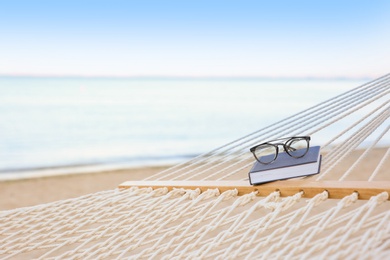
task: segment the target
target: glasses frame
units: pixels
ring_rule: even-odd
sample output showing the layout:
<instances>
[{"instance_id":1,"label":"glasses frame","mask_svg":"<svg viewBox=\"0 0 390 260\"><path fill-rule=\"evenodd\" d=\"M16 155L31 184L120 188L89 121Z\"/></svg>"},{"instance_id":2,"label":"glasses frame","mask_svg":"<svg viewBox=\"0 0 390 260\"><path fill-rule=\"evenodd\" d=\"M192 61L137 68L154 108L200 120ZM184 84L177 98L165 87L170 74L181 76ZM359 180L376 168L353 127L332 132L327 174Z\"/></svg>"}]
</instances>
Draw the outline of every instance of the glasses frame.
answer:
<instances>
[{"instance_id":1,"label":"glasses frame","mask_svg":"<svg viewBox=\"0 0 390 260\"><path fill-rule=\"evenodd\" d=\"M250 147L250 151L254 156L257 161L262 164L269 164L275 161L277 158L279 154L279 146L283 146L285 152L290 156L294 158L300 158L306 155L309 150L311 137L309 136L295 136L293 137L288 137L284 138L276 139L259 144L251 148ZM255 152L257 148L265 145L269 145L275 147L276 151L275 155L272 161L268 162L264 162L260 161ZM307 148L304 154L299 156L295 156L291 154L290 153L288 148L286 145L294 139L302 139L306 140L307 144ZM271 143L274 142L279 141L282 140L286 140L285 142L281 143Z\"/></svg>"}]
</instances>

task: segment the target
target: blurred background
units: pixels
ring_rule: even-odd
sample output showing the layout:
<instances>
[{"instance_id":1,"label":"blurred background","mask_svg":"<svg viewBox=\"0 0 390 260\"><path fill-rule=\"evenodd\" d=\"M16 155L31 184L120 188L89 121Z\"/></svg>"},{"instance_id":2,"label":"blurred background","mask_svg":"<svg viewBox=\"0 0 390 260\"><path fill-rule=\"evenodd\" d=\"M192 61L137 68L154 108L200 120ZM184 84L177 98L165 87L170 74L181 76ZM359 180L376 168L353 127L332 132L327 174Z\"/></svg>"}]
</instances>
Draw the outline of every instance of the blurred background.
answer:
<instances>
[{"instance_id":1,"label":"blurred background","mask_svg":"<svg viewBox=\"0 0 390 260\"><path fill-rule=\"evenodd\" d=\"M390 1L141 1L39 1L0 1L0 173L18 173L26 170L88 165L121 167L172 164L211 150L389 72L390 62Z\"/></svg>"}]
</instances>

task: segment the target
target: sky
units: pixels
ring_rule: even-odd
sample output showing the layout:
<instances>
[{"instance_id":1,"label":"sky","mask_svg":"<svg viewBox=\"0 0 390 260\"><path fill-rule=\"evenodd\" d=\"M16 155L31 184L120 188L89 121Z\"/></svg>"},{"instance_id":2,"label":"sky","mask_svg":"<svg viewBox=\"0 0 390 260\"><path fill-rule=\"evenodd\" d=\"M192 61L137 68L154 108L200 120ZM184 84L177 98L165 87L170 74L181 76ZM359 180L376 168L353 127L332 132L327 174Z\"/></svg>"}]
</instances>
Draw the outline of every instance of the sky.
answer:
<instances>
[{"instance_id":1,"label":"sky","mask_svg":"<svg viewBox=\"0 0 390 260\"><path fill-rule=\"evenodd\" d=\"M35 0L0 0L0 75L31 76L173 77L378 77L390 72L390 1L360 0L276 1L216 1L210 0L166 1L70 0L45 1Z\"/></svg>"}]
</instances>

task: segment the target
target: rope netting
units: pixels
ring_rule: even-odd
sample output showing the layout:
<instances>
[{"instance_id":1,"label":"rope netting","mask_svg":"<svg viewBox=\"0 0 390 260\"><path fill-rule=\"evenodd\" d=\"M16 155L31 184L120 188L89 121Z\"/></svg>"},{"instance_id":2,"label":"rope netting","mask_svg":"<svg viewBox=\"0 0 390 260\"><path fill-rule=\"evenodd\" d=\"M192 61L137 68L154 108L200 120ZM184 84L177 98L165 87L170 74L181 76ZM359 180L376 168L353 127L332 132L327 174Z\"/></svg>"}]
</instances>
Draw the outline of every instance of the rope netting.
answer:
<instances>
[{"instance_id":1,"label":"rope netting","mask_svg":"<svg viewBox=\"0 0 390 260\"><path fill-rule=\"evenodd\" d=\"M389 195L386 191L376 194L368 200L360 200L357 191L341 199L330 199L327 191L320 192L312 198L306 199L303 191L283 198L278 190L265 197L256 196L256 191L239 197L236 189L221 192L214 188L201 193L199 189L158 189L131 187L100 192L76 198L30 207L0 212L0 259L109 259L138 258L157 259L250 259L254 258L289 259L315 258L369 259L376 258L385 259L390 257L390 218ZM271 139L296 135L311 135L314 143L321 145L323 158L320 174L305 179L314 181L321 180L350 181L389 181L389 144L388 131L390 78L389 74L317 105L219 148L149 177L145 180L245 180L254 160L248 149L253 145Z\"/></svg>"},{"instance_id":2,"label":"rope netting","mask_svg":"<svg viewBox=\"0 0 390 260\"><path fill-rule=\"evenodd\" d=\"M324 192L309 200L303 199L301 193L281 199L277 191L264 198L258 197L253 193L237 197L235 189L221 194L216 190L211 190L201 193L197 190L176 190L169 192L165 189L158 190L130 188L122 191L116 190L103 192L79 198L4 213L2 217L0 254L3 259L26 258L51 259L74 258L78 259L145 258L209 258L230 259L240 257L244 258L287 257L296 258L320 256L337 256L341 258L372 257L389 256L390 216L387 193L381 193L367 201L357 200L357 194L352 194L341 200L326 199L328 193Z\"/></svg>"}]
</instances>

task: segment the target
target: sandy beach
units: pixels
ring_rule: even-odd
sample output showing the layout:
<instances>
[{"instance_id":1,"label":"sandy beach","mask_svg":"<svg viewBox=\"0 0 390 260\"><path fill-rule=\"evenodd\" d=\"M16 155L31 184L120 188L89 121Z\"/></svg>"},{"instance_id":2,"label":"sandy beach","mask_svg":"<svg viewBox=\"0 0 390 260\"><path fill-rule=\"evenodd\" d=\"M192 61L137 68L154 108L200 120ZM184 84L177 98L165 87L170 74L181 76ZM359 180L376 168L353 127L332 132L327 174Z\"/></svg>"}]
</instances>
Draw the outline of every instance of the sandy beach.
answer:
<instances>
[{"instance_id":1,"label":"sandy beach","mask_svg":"<svg viewBox=\"0 0 390 260\"><path fill-rule=\"evenodd\" d=\"M105 190L114 189L121 183L128 180L140 180L163 170L167 168L167 166L156 167L146 167L94 173L88 173L73 175L54 176L7 181L0 181L0 210L7 210L21 207L32 206L64 199L72 198L91 193Z\"/></svg>"}]
</instances>

